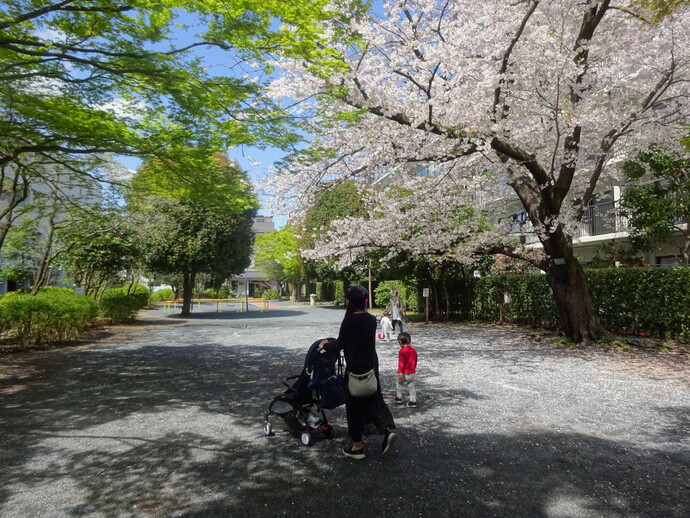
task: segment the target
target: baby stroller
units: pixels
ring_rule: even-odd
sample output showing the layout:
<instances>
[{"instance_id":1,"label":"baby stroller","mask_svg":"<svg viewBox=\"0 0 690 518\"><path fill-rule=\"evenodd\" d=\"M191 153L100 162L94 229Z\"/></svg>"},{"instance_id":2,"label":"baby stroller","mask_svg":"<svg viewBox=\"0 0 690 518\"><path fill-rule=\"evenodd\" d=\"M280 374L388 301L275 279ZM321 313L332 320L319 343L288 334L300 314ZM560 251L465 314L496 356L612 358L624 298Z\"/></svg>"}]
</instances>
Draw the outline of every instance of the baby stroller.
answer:
<instances>
[{"instance_id":1,"label":"baby stroller","mask_svg":"<svg viewBox=\"0 0 690 518\"><path fill-rule=\"evenodd\" d=\"M341 354L334 355L319 348L320 338L311 345L306 356L303 370L300 374L288 377L282 382L288 389L272 400L265 415L264 435L269 436L274 434L269 418L273 415L281 416L291 433L299 436L304 445L310 445L318 438L332 438L334 429L328 424L324 409L333 409L345 403L345 388L343 372L343 359ZM328 338L333 343L335 338Z\"/></svg>"}]
</instances>

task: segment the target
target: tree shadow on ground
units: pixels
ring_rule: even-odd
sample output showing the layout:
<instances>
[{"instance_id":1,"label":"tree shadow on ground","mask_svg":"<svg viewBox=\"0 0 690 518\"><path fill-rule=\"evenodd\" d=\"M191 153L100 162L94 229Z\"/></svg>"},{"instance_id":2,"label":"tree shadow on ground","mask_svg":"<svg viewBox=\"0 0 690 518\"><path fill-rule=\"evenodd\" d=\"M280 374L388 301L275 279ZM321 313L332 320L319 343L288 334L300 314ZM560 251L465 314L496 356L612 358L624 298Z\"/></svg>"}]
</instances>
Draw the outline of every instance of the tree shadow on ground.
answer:
<instances>
[{"instance_id":1,"label":"tree shadow on ground","mask_svg":"<svg viewBox=\"0 0 690 518\"><path fill-rule=\"evenodd\" d=\"M302 359L292 348L210 344L189 346L143 346L127 349L95 349L62 355L39 354L23 360L29 368L21 380L1 379L0 389L20 383L21 389L2 392L0 499L4 516L138 516L239 517L303 515L417 517L421 516L524 517L584 516L633 517L685 517L690 506L690 457L686 449L655 450L576 433L559 433L541 429L517 434L460 433L449 424L432 419L429 405L442 405L458 412L470 401L484 397L469 390L428 389L420 423L413 429L401 425L396 450L382 459L377 452L378 438L367 438L369 458L359 463L343 457L338 450L346 434L342 408L332 412L338 439L304 447L278 425L275 437L262 437L263 414L272 397L283 392L282 378L300 372ZM688 415L676 409L671 434L683 432ZM77 496L62 498L60 488Z\"/></svg>"}]
</instances>

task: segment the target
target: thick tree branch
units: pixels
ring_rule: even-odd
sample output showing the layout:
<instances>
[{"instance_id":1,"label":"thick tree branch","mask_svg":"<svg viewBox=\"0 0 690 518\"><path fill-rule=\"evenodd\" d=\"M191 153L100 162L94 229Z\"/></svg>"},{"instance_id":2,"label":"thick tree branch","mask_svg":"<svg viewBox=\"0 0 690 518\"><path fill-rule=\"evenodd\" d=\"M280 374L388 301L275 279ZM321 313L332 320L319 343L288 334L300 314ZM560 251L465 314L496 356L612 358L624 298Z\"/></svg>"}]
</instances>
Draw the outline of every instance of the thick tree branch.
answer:
<instances>
[{"instance_id":1,"label":"thick tree branch","mask_svg":"<svg viewBox=\"0 0 690 518\"><path fill-rule=\"evenodd\" d=\"M589 43L592 39L598 26L609 8L610 0L604 0L592 5L585 12L573 49L575 53L575 63L580 70L571 86L569 95L572 106L577 106L581 100L579 89L589 68ZM580 146L582 128L578 125L573 128L571 133L565 137L563 146L564 156L555 186L555 194L561 202L570 190L575 173Z\"/></svg>"},{"instance_id":2,"label":"thick tree branch","mask_svg":"<svg viewBox=\"0 0 690 518\"><path fill-rule=\"evenodd\" d=\"M110 8L102 7L87 7L77 6L73 7L69 5L75 2L73 0L68 0L46 6L31 12L26 13L13 19L0 23L0 31L13 26L51 13L63 11L74 12L88 12L119 13L134 10L134 6L123 6Z\"/></svg>"},{"instance_id":3,"label":"thick tree branch","mask_svg":"<svg viewBox=\"0 0 690 518\"><path fill-rule=\"evenodd\" d=\"M507 71L509 65L512 52L515 46L519 40L525 29L529 20L539 4L539 1L534 1L524 16L520 25L504 54L499 72L501 76L499 83L494 92L494 100L492 110L492 121L497 122L499 118L498 115L498 106L501 101L503 85L507 82L504 76ZM504 104L500 118L506 118L509 108Z\"/></svg>"}]
</instances>

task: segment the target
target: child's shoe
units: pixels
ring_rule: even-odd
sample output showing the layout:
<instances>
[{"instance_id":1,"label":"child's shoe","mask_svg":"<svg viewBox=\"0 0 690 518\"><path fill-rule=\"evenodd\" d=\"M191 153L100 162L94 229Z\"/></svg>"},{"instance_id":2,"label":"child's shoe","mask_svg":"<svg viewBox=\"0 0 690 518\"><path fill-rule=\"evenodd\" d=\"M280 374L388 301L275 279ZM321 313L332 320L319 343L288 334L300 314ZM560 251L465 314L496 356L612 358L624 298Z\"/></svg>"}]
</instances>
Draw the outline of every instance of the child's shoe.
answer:
<instances>
[{"instance_id":1,"label":"child's shoe","mask_svg":"<svg viewBox=\"0 0 690 518\"><path fill-rule=\"evenodd\" d=\"M397 398L397 396L394 401L396 405L400 405L403 404L403 400L401 398Z\"/></svg>"},{"instance_id":2,"label":"child's shoe","mask_svg":"<svg viewBox=\"0 0 690 518\"><path fill-rule=\"evenodd\" d=\"M408 402L407 406L411 408L415 408L417 407L417 403L415 402L409 401L411 402Z\"/></svg>"}]
</instances>

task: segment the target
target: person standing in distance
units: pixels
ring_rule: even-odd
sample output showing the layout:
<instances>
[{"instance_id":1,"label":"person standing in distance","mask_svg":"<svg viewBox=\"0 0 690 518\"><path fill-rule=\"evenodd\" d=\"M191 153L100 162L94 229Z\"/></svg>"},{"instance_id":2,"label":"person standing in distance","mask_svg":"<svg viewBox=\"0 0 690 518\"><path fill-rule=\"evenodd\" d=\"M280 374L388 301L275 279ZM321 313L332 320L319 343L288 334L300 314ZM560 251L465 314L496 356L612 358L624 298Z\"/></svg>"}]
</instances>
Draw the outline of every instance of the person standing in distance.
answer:
<instances>
[{"instance_id":1,"label":"person standing in distance","mask_svg":"<svg viewBox=\"0 0 690 518\"><path fill-rule=\"evenodd\" d=\"M396 329L396 324L399 328L399 332L403 332L404 308L402 300L399 296L397 289L393 288L390 293L390 305L387 311L390 313L393 326L393 331L397 330Z\"/></svg>"}]
</instances>

